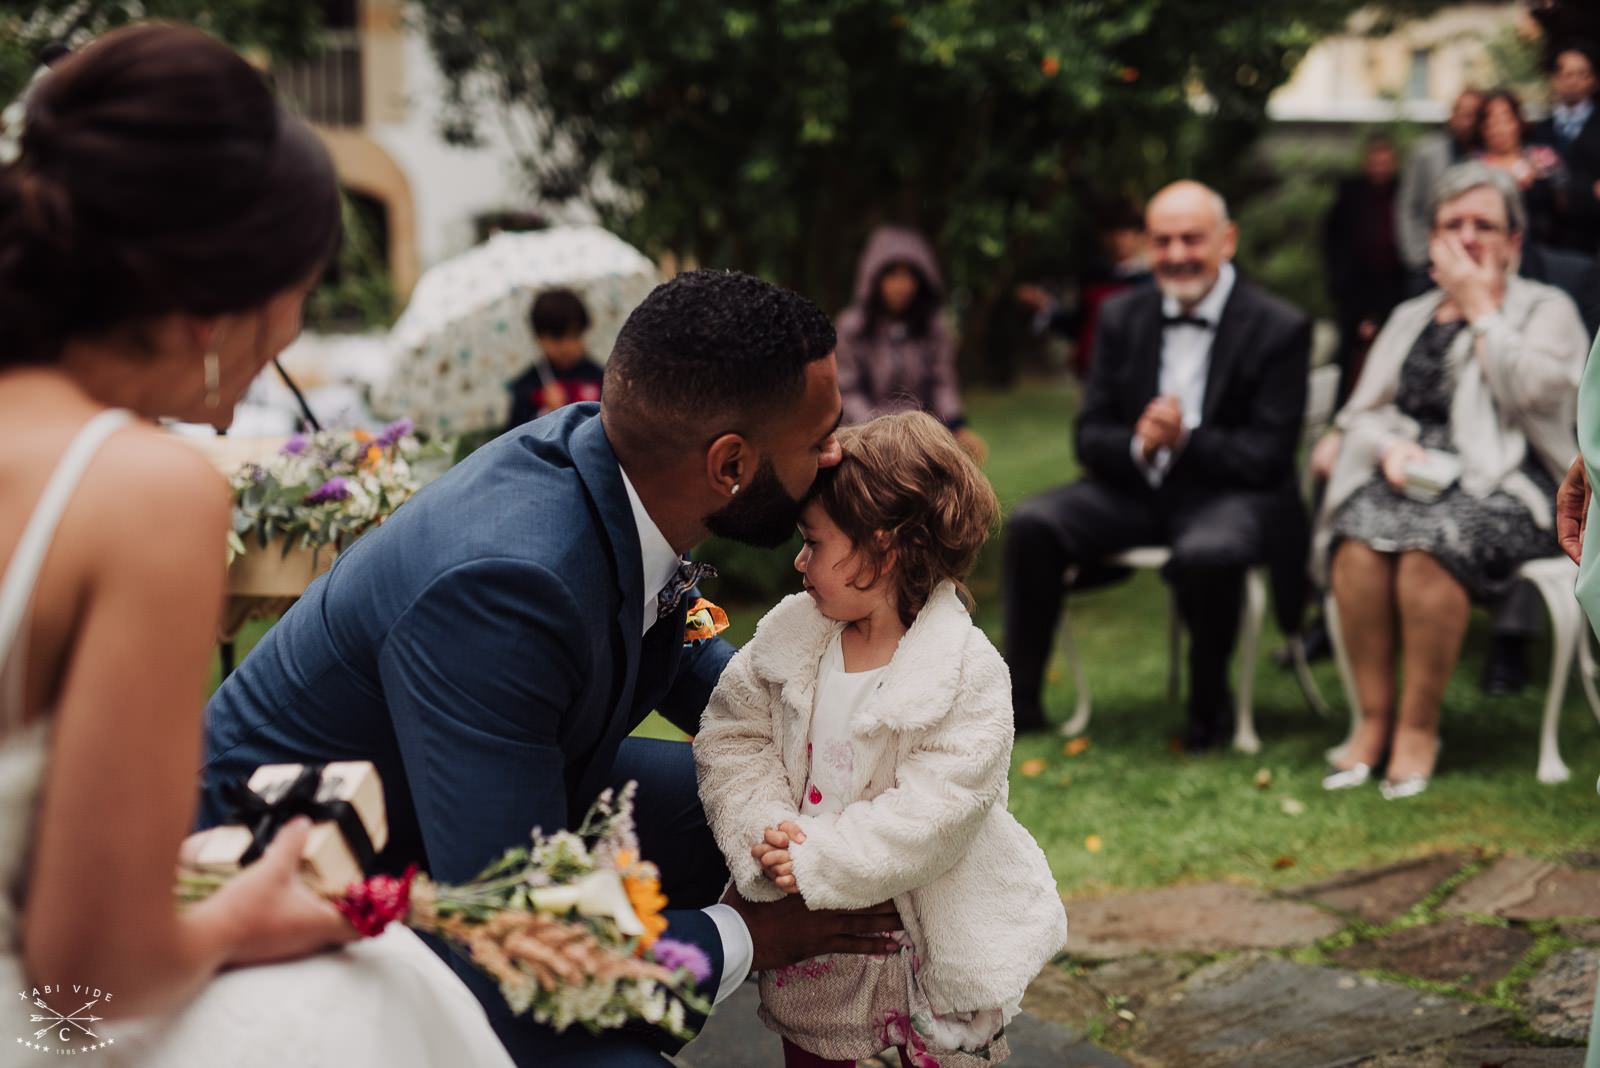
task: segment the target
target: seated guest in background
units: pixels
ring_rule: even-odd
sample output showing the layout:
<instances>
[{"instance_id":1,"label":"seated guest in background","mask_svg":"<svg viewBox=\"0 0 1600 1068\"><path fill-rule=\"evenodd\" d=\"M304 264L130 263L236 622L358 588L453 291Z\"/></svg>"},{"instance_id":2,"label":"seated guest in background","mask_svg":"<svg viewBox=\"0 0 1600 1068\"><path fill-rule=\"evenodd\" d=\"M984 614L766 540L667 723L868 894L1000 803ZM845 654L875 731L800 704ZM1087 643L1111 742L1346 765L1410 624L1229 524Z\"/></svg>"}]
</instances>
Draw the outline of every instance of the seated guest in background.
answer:
<instances>
[{"instance_id":1,"label":"seated guest in background","mask_svg":"<svg viewBox=\"0 0 1600 1068\"><path fill-rule=\"evenodd\" d=\"M1340 181L1336 199L1324 222L1323 250L1327 284L1338 314L1339 342L1336 359L1340 374L1337 396L1342 403L1353 386L1368 346L1392 308L1405 296L1405 270L1399 256L1395 222L1397 187L1395 150L1392 141L1383 134L1369 138L1363 156L1362 175Z\"/></svg>"},{"instance_id":2,"label":"seated guest in background","mask_svg":"<svg viewBox=\"0 0 1600 1068\"><path fill-rule=\"evenodd\" d=\"M1407 295L1415 296L1425 291L1433 285L1427 274L1429 241L1432 228L1431 197L1436 182L1447 168L1470 158L1475 144L1479 110L1484 97L1480 90L1469 88L1457 95L1444 130L1421 138L1412 149L1400 173L1396 212L1397 233L1401 257L1411 277Z\"/></svg>"},{"instance_id":3,"label":"seated guest in background","mask_svg":"<svg viewBox=\"0 0 1600 1068\"><path fill-rule=\"evenodd\" d=\"M1550 236L1553 245L1592 256L1600 249L1600 119L1595 116L1596 73L1593 55L1588 48L1569 43L1558 51L1550 75L1553 104L1551 114L1531 128L1527 136L1531 143L1547 146L1559 154L1569 175L1565 200L1560 206L1559 224Z\"/></svg>"},{"instance_id":4,"label":"seated guest in background","mask_svg":"<svg viewBox=\"0 0 1600 1068\"><path fill-rule=\"evenodd\" d=\"M552 289L541 293L533 303L530 316L533 332L542 356L508 386L512 399L508 430L570 403L599 400L604 370L586 351L585 335L590 325L590 317L580 298L568 289Z\"/></svg>"},{"instance_id":5,"label":"seated guest in background","mask_svg":"<svg viewBox=\"0 0 1600 1068\"><path fill-rule=\"evenodd\" d=\"M1295 455L1304 413L1311 325L1300 312L1238 277L1230 261L1238 239L1223 199L1204 185L1185 180L1164 188L1150 203L1147 216L1155 283L1110 298L1101 314L1091 376L1074 432L1084 478L1023 502L1009 520L1004 569L1005 653L1013 678L1013 703L1018 730L1044 726L1041 688L1062 604L1062 576L1134 545L1167 545L1173 553L1168 573L1191 636L1187 747L1195 752L1223 744L1232 733L1227 671L1238 628L1245 570L1280 552L1290 572L1303 572L1305 522L1295 475Z\"/></svg>"},{"instance_id":6,"label":"seated guest in background","mask_svg":"<svg viewBox=\"0 0 1600 1068\"><path fill-rule=\"evenodd\" d=\"M1570 298L1553 287L1522 280L1511 272L1525 226L1515 181L1504 172L1472 162L1447 171L1437 187L1431 258L1437 289L1398 306L1375 341L1360 383L1313 454L1313 469L1329 479L1316 534L1314 563L1330 576L1363 719L1359 730L1323 782L1328 790L1361 786L1387 760L1383 791L1389 800L1413 796L1426 788L1437 760L1440 701L1458 656L1472 601L1501 596L1510 586L1520 563L1557 552L1552 523L1555 488L1576 453L1574 398L1589 342ZM1422 468L1431 464L1446 472L1421 486ZM1403 687L1396 687L1398 661L1404 660Z\"/></svg>"},{"instance_id":7,"label":"seated guest in background","mask_svg":"<svg viewBox=\"0 0 1600 1068\"><path fill-rule=\"evenodd\" d=\"M906 227L882 226L874 231L857 265L854 302L837 317L839 386L846 423L858 423L878 414L906 410L925 410L942 421L980 464L988 452L983 440L967 425L956 379L956 342L942 316L942 278L932 250L922 234Z\"/></svg>"}]
</instances>

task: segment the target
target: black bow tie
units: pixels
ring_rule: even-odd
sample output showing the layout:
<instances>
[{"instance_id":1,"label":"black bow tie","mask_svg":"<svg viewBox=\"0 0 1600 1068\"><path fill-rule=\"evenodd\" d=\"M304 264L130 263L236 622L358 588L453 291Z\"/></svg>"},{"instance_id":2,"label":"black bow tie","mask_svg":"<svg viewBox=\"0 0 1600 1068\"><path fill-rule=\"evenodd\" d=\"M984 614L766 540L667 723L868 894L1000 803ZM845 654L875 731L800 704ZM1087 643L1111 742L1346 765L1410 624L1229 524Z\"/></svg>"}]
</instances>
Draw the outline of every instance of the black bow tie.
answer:
<instances>
[{"instance_id":1,"label":"black bow tie","mask_svg":"<svg viewBox=\"0 0 1600 1068\"><path fill-rule=\"evenodd\" d=\"M658 594L658 619L664 619L676 609L685 594L703 578L713 578L717 576L717 570L710 564L684 561L679 566L673 577Z\"/></svg>"},{"instance_id":2,"label":"black bow tie","mask_svg":"<svg viewBox=\"0 0 1600 1068\"><path fill-rule=\"evenodd\" d=\"M1212 323L1204 317L1191 314L1181 314L1177 315L1163 315L1163 327L1182 326L1190 326L1210 330L1214 328Z\"/></svg>"}]
</instances>

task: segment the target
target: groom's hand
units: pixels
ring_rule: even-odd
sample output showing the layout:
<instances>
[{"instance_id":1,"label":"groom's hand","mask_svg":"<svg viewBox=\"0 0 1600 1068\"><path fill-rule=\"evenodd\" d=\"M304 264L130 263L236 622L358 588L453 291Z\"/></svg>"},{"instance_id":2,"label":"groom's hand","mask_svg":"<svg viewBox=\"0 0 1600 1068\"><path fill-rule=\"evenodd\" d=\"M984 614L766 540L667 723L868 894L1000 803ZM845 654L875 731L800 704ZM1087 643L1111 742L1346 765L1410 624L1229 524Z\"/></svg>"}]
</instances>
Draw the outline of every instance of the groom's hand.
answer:
<instances>
[{"instance_id":1,"label":"groom's hand","mask_svg":"<svg viewBox=\"0 0 1600 1068\"><path fill-rule=\"evenodd\" d=\"M890 955L898 950L898 944L886 935L903 928L898 914L891 902L854 910L808 910L801 896L790 894L778 901L754 903L746 901L731 886L722 900L741 914L750 933L754 950L751 970L759 971L770 970L828 953L844 953Z\"/></svg>"}]
</instances>

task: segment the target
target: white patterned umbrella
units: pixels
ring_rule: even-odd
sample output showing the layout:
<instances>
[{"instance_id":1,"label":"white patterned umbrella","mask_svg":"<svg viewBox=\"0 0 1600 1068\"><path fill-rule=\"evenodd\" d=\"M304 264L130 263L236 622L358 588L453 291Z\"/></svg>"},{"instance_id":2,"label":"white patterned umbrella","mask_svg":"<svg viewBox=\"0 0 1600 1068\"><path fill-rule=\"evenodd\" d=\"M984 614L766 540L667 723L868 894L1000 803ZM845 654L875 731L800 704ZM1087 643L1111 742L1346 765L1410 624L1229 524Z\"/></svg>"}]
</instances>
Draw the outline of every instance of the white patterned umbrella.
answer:
<instances>
[{"instance_id":1,"label":"white patterned umbrella","mask_svg":"<svg viewBox=\"0 0 1600 1068\"><path fill-rule=\"evenodd\" d=\"M383 418L410 417L419 429L433 433L463 433L504 425L510 409L506 384L540 358L528 317L533 300L541 291L558 287L570 289L583 301L593 321L587 339L590 354L604 362L626 317L660 280L655 265L640 252L600 227L577 226L495 235L490 241L429 269L420 279L405 310L388 335L393 360L387 379L373 388L372 409Z\"/></svg>"}]
</instances>

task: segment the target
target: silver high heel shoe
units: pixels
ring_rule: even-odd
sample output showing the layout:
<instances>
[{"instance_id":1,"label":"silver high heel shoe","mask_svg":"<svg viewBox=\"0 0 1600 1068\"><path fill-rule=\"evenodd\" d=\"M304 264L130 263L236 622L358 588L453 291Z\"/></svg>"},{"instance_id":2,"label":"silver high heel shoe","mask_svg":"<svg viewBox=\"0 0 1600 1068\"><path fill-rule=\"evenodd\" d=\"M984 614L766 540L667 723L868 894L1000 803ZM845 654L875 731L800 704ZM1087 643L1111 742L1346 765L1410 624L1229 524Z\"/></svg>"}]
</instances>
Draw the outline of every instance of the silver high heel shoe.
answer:
<instances>
[{"instance_id":1,"label":"silver high heel shoe","mask_svg":"<svg viewBox=\"0 0 1600 1068\"><path fill-rule=\"evenodd\" d=\"M1322 780L1322 785L1325 790L1332 791L1356 788L1366 784L1372 776L1372 767L1365 763L1357 763L1347 769L1331 768Z\"/></svg>"},{"instance_id":2,"label":"silver high heel shoe","mask_svg":"<svg viewBox=\"0 0 1600 1068\"><path fill-rule=\"evenodd\" d=\"M1380 785L1380 792L1384 799L1390 801L1405 799L1417 796L1427 790L1431 777L1422 775L1413 775L1395 782L1384 780Z\"/></svg>"}]
</instances>

